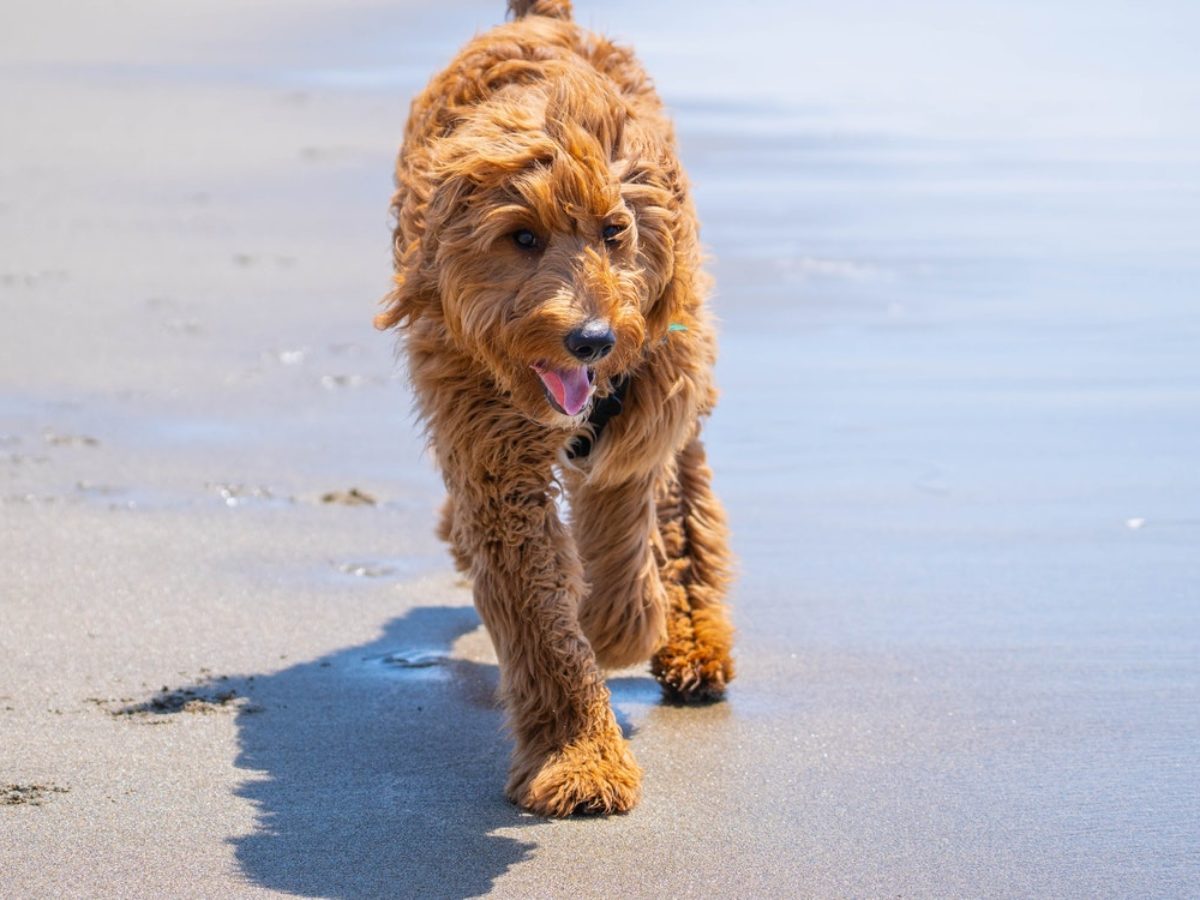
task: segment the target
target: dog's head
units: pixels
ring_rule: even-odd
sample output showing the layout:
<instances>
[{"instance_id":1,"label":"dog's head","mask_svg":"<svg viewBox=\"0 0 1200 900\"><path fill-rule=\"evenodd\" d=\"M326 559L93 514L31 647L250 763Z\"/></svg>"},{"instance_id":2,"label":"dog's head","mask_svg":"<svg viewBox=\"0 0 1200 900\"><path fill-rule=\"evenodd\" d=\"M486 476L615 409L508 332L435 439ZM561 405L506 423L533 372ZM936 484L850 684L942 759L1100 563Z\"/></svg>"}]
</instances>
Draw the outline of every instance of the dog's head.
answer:
<instances>
[{"instance_id":1,"label":"dog's head","mask_svg":"<svg viewBox=\"0 0 1200 900\"><path fill-rule=\"evenodd\" d=\"M681 229L691 228L679 171L664 120L639 122L613 87L566 65L551 78L502 88L483 103L461 109L450 133L405 149L397 197L396 286L377 322L382 328L431 318L455 347L485 367L498 387L526 416L559 426L586 414L593 392L636 365L651 341L662 339L673 314L670 295Z\"/></svg>"}]
</instances>

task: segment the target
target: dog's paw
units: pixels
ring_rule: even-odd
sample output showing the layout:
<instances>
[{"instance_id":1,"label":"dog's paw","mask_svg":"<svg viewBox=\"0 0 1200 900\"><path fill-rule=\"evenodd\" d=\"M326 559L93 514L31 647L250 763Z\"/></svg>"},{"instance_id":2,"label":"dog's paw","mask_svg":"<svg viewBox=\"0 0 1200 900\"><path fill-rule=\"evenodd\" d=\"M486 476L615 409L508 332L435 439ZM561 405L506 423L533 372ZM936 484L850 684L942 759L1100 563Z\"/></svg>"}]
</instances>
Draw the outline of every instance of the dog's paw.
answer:
<instances>
[{"instance_id":1,"label":"dog's paw","mask_svg":"<svg viewBox=\"0 0 1200 900\"><path fill-rule=\"evenodd\" d=\"M727 686L734 676L733 660L725 653L714 656L697 647L682 649L669 645L658 652L651 662L651 671L662 687L664 699L671 703L698 704L717 702L724 698Z\"/></svg>"},{"instance_id":2,"label":"dog's paw","mask_svg":"<svg viewBox=\"0 0 1200 900\"><path fill-rule=\"evenodd\" d=\"M723 699L729 682L733 680L735 672L732 656L733 631L724 608L718 605L705 608L694 608L671 619L668 640L652 658L651 671L662 687L664 698L668 703L693 704L712 703Z\"/></svg>"},{"instance_id":3,"label":"dog's paw","mask_svg":"<svg viewBox=\"0 0 1200 900\"><path fill-rule=\"evenodd\" d=\"M604 741L582 741L550 754L540 762L523 766L516 763L506 791L510 799L527 810L544 816L563 817L574 815L603 815L626 812L635 806L640 796L641 771L623 738L614 737Z\"/></svg>"}]
</instances>

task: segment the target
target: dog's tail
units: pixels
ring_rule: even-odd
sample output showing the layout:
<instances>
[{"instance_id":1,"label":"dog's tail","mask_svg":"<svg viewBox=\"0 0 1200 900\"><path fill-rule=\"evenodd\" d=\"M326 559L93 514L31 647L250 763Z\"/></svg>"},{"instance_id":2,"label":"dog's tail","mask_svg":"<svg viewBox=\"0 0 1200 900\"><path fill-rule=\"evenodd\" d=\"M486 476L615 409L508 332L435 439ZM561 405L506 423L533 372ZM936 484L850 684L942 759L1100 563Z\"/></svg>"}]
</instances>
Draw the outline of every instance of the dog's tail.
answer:
<instances>
[{"instance_id":1,"label":"dog's tail","mask_svg":"<svg viewBox=\"0 0 1200 900\"><path fill-rule=\"evenodd\" d=\"M572 16L572 5L570 0L508 0L508 9L512 14L514 19L520 19L530 15L535 15L564 20L570 20Z\"/></svg>"}]
</instances>

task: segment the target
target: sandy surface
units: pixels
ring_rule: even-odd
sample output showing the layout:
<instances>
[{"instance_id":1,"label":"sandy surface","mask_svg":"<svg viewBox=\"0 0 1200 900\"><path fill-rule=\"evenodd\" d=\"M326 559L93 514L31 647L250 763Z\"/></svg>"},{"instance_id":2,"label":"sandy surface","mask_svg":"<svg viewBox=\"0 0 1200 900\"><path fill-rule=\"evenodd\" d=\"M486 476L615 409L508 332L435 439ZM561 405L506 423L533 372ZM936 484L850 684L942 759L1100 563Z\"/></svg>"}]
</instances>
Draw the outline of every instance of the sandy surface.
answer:
<instances>
[{"instance_id":1,"label":"sandy surface","mask_svg":"<svg viewBox=\"0 0 1200 900\"><path fill-rule=\"evenodd\" d=\"M507 749L492 698L497 676L488 640L430 530L441 487L423 455L387 339L369 329L375 301L387 286L390 167L411 91L473 31L499 20L500 1L445 3L412 13L393 3L120 0L107 4L11 3L0 17L0 895L17 897L308 896L1182 896L1200 893L1200 246L1200 68L1193 59L1198 17L1188 5L1055 4L1053 11L970 4L757 4L758 15L685 4L578 3L583 17L637 43L675 109L721 286L723 404L707 433L742 564L736 595L740 673L728 703L696 711L663 707L644 672L614 677L615 704L647 774L642 806L620 819L549 822L518 813L500 794ZM324 502L355 487L375 503Z\"/></svg>"}]
</instances>

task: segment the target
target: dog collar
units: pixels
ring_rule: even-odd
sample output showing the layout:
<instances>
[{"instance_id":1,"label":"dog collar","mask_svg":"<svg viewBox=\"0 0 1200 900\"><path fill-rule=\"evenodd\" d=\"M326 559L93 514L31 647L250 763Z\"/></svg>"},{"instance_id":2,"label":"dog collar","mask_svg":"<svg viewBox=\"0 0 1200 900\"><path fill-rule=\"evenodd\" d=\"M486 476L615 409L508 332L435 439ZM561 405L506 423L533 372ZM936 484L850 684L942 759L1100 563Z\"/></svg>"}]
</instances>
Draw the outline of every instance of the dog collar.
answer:
<instances>
[{"instance_id":1,"label":"dog collar","mask_svg":"<svg viewBox=\"0 0 1200 900\"><path fill-rule=\"evenodd\" d=\"M594 403L588 418L589 433L576 434L566 451L568 459L575 460L586 458L599 440L604 429L610 420L622 411L624 401L631 379L626 374L614 382L612 393Z\"/></svg>"}]
</instances>

